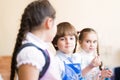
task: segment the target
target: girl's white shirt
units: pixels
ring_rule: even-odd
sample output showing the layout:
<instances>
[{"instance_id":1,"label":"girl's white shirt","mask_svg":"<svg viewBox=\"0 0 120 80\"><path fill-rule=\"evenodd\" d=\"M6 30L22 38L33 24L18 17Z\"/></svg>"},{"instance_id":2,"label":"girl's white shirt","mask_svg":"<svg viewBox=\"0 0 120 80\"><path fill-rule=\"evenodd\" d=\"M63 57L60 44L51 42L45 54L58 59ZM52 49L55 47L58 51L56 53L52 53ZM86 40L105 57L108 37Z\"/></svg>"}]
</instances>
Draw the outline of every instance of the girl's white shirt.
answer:
<instances>
[{"instance_id":1,"label":"girl's white shirt","mask_svg":"<svg viewBox=\"0 0 120 80\"><path fill-rule=\"evenodd\" d=\"M1 74L0 75L0 80L3 80L3 78Z\"/></svg>"},{"instance_id":2,"label":"girl's white shirt","mask_svg":"<svg viewBox=\"0 0 120 80\"><path fill-rule=\"evenodd\" d=\"M75 57L76 61L80 62L81 66L81 68L82 70L89 65L94 58L95 58L96 54L94 52L92 53L88 53L83 50L82 50L79 52L74 54L74 55L76 58ZM90 72L87 73L85 77L86 79L87 80L96 80L97 76L99 73L100 72L99 67L97 67L93 68Z\"/></svg>"},{"instance_id":3,"label":"girl's white shirt","mask_svg":"<svg viewBox=\"0 0 120 80\"><path fill-rule=\"evenodd\" d=\"M17 57L17 67L18 67L23 64L31 64L36 67L39 71L43 71L42 70L45 64L45 58L42 52L36 48L32 46L24 48L19 52L19 53ZM50 57L50 64L48 69L45 74L41 79L42 80L49 80L47 79L52 80L61 80L60 78L60 74L58 68L58 63L56 59L55 61L55 58L53 54L53 52L52 54L49 50L48 52ZM32 43L39 47L40 48L44 50L46 50L48 47L48 43L45 42L41 40L36 36L29 32L28 34L27 32L26 38L23 42L23 44L28 43Z\"/></svg>"}]
</instances>

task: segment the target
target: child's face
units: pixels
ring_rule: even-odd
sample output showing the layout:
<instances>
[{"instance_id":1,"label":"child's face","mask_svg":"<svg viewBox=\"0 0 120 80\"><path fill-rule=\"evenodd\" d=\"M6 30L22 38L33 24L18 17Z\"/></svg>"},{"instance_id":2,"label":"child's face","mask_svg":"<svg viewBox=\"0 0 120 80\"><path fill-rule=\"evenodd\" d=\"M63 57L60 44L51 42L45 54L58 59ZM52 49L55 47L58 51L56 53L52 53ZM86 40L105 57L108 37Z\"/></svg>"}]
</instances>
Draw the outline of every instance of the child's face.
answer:
<instances>
[{"instance_id":1,"label":"child's face","mask_svg":"<svg viewBox=\"0 0 120 80\"><path fill-rule=\"evenodd\" d=\"M47 36L47 40L49 40L51 42L56 34L57 30L57 28L54 24L54 20L50 18L49 23L48 21L49 30L48 35L46 32Z\"/></svg>"},{"instance_id":2,"label":"child's face","mask_svg":"<svg viewBox=\"0 0 120 80\"><path fill-rule=\"evenodd\" d=\"M57 31L57 27L54 25L54 21L53 20L52 25L53 27L51 32L52 36L52 41L55 36Z\"/></svg>"},{"instance_id":3,"label":"child's face","mask_svg":"<svg viewBox=\"0 0 120 80\"><path fill-rule=\"evenodd\" d=\"M76 39L74 35L73 36L67 35L68 36L61 37L58 39L57 44L58 50L62 51L66 54L73 53L74 48L75 50Z\"/></svg>"},{"instance_id":4,"label":"child's face","mask_svg":"<svg viewBox=\"0 0 120 80\"><path fill-rule=\"evenodd\" d=\"M97 34L94 32L86 32L88 33L84 34L84 39L81 41L80 42L81 48L87 52L90 52L88 53L95 51L97 47Z\"/></svg>"}]
</instances>

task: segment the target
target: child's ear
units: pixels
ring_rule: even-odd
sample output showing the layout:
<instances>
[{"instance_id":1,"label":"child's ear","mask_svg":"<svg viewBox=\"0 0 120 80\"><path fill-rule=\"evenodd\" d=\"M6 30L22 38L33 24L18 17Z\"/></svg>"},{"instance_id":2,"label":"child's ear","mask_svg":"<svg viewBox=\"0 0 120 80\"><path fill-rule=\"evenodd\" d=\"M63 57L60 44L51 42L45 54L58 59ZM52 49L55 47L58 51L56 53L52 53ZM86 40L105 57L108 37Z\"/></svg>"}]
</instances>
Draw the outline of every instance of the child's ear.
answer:
<instances>
[{"instance_id":1,"label":"child's ear","mask_svg":"<svg viewBox=\"0 0 120 80\"><path fill-rule=\"evenodd\" d=\"M57 47L56 43L54 46Z\"/></svg>"},{"instance_id":2,"label":"child's ear","mask_svg":"<svg viewBox=\"0 0 120 80\"><path fill-rule=\"evenodd\" d=\"M79 44L83 43L81 42L83 41L79 40Z\"/></svg>"},{"instance_id":3,"label":"child's ear","mask_svg":"<svg viewBox=\"0 0 120 80\"><path fill-rule=\"evenodd\" d=\"M47 18L45 22L45 25L47 29L50 29L52 27L53 23L53 19L51 18Z\"/></svg>"}]
</instances>

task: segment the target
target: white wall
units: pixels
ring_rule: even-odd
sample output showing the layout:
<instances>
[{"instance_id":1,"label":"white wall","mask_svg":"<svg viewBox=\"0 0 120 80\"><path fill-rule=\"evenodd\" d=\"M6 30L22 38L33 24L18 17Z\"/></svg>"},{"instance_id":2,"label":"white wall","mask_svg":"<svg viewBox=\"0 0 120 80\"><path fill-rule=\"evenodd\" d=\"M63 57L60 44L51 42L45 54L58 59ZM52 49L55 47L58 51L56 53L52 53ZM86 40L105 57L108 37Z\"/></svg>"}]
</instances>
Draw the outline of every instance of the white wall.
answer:
<instances>
[{"instance_id":1,"label":"white wall","mask_svg":"<svg viewBox=\"0 0 120 80\"><path fill-rule=\"evenodd\" d=\"M102 57L104 63L109 66L111 67L116 66L120 66L120 40L119 36L120 32L119 30L120 24L119 25L120 17L120 0L51 0L55 7L56 7L57 13L57 23L61 22L62 21L68 21L72 23L76 28L77 30L81 30L83 28L87 27L91 27L95 29L98 33L100 45L100 53Z\"/></svg>"},{"instance_id":2,"label":"white wall","mask_svg":"<svg viewBox=\"0 0 120 80\"><path fill-rule=\"evenodd\" d=\"M24 7L31 1L29 0L10 0L6 1L4 0L0 0L0 55L11 55L11 54L13 50L16 37L18 29L19 29L19 24L21 17L21 15L23 12Z\"/></svg>"},{"instance_id":3,"label":"white wall","mask_svg":"<svg viewBox=\"0 0 120 80\"><path fill-rule=\"evenodd\" d=\"M100 44L100 50L102 58L105 64L109 65L113 64L112 65L116 66L120 65L120 60L118 56L120 53L120 42L119 33L120 35L119 29L120 23L119 25L120 17L120 4L119 6L120 0L50 0L50 1L54 6L57 12L56 24L63 21L68 21L72 23L76 28L78 30L80 30L85 27L91 27L95 29L98 32ZM21 14L23 13L23 9L26 7L29 2L34 1L32 0L10 0L6 1L4 0L0 0L0 41L0 55L11 55L13 50L17 32L19 27L20 17L21 19Z\"/></svg>"}]
</instances>

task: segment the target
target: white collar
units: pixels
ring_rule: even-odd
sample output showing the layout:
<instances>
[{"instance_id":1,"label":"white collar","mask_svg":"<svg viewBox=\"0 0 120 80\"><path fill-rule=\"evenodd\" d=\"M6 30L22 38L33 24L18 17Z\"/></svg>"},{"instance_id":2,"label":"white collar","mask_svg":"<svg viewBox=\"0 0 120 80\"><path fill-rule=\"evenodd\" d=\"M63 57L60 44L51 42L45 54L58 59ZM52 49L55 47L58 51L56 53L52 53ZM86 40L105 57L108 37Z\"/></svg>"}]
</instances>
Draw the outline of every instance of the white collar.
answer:
<instances>
[{"instance_id":1,"label":"white collar","mask_svg":"<svg viewBox=\"0 0 120 80\"><path fill-rule=\"evenodd\" d=\"M43 49L47 49L48 48L48 44L42 40L39 39L41 38L39 38L30 32L29 31L26 35L26 39L23 41L23 45L25 43L29 43L30 42Z\"/></svg>"},{"instance_id":2,"label":"white collar","mask_svg":"<svg viewBox=\"0 0 120 80\"><path fill-rule=\"evenodd\" d=\"M63 52L59 50L58 50L56 54L57 55L60 57L64 58L65 59L69 57L72 58L73 55L70 55L66 54Z\"/></svg>"}]
</instances>

